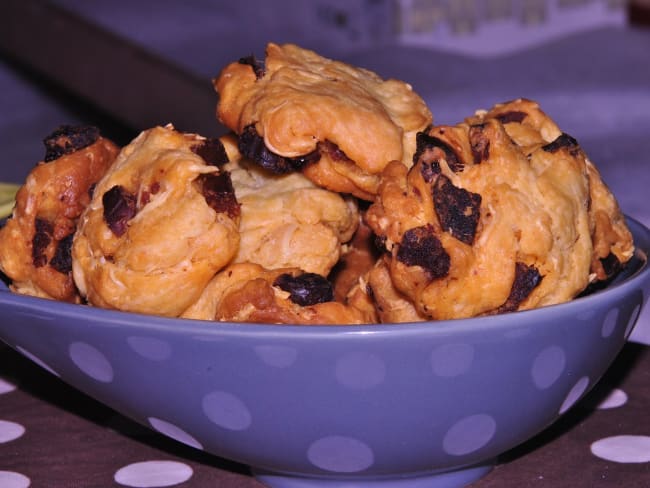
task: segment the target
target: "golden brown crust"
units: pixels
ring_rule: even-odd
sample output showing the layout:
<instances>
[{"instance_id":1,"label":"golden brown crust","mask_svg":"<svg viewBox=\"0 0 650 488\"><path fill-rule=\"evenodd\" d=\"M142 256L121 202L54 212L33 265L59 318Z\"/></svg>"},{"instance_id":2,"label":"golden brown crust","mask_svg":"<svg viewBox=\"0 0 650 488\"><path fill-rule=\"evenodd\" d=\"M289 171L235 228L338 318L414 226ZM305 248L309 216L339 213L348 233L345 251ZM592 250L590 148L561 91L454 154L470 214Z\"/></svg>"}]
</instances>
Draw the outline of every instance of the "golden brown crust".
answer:
<instances>
[{"instance_id":1,"label":"golden brown crust","mask_svg":"<svg viewBox=\"0 0 650 488\"><path fill-rule=\"evenodd\" d=\"M82 148L71 147L54 155L50 152L49 162L40 162L30 173L16 196L16 202L12 216L0 231L0 269L12 280L11 289L19 293L77 303L79 298L72 279L70 256L70 247L79 216L89 202L92 187L103 175L120 150L108 139L98 137L95 141Z\"/></svg>"},{"instance_id":2,"label":"golden brown crust","mask_svg":"<svg viewBox=\"0 0 650 488\"><path fill-rule=\"evenodd\" d=\"M358 208L354 199L318 187L300 173L275 175L230 152L231 162L223 167L230 173L237 200L241 206L240 245L234 262L253 262L270 269L281 268L296 268L326 276L340 258L342 245L351 239L358 225Z\"/></svg>"},{"instance_id":3,"label":"golden brown crust","mask_svg":"<svg viewBox=\"0 0 650 488\"><path fill-rule=\"evenodd\" d=\"M291 44L280 45L269 43L266 50L266 65L262 74L251 65L239 62L228 65L213 83L219 95L217 111L219 120L239 135L252 125L270 152L284 157L298 158L320 150L320 162L309 164L306 173L311 180L334 191L350 193L369 200L376 191L377 176L390 160L402 160L408 165L413 151L415 133L431 124L431 114L425 103L406 83L395 80L383 80L373 72L321 57L315 53ZM335 151L319 148L320 143L335 146Z\"/></svg>"},{"instance_id":4,"label":"golden brown crust","mask_svg":"<svg viewBox=\"0 0 650 488\"><path fill-rule=\"evenodd\" d=\"M278 278L284 276L299 277L304 275L304 271L294 268L288 268L269 270L253 263L239 263L231 265L216 275L198 300L183 313L183 318L239 322L312 325L333 324L354 324L373 323L376 319L372 311L364 311L333 300L304 304L295 303L288 292L278 286Z\"/></svg>"},{"instance_id":5,"label":"golden brown crust","mask_svg":"<svg viewBox=\"0 0 650 488\"><path fill-rule=\"evenodd\" d=\"M91 202L82 216L73 244L73 260L74 279L80 291L92 305L135 312L172 316L178 315L196 300L212 277L234 257L239 243L238 225L239 209L226 174L199 155L207 140L197 135L180 133L169 126L153 128L143 132L122 150L110 170L98 184Z\"/></svg>"},{"instance_id":6,"label":"golden brown crust","mask_svg":"<svg viewBox=\"0 0 650 488\"><path fill-rule=\"evenodd\" d=\"M419 136L417 162L410 170L399 163L391 163L384 171L377 200L367 212L367 222L384 241L390 256L388 264L394 287L413 302L420 314L435 319L446 319L532 308L569 300L584 290L594 276L592 265L594 251L602 240L594 231L595 209L604 207L598 201L610 200L596 193L604 190L595 177L593 168L573 138L562 133L534 102L518 100L497 106L494 111L482 112L455 127L438 126ZM605 224L599 225L609 237L607 249L621 248L622 263L631 257L632 241L618 225L622 222L620 212L610 204L606 210L598 214L606 222L617 222L618 233L608 232Z\"/></svg>"}]
</instances>

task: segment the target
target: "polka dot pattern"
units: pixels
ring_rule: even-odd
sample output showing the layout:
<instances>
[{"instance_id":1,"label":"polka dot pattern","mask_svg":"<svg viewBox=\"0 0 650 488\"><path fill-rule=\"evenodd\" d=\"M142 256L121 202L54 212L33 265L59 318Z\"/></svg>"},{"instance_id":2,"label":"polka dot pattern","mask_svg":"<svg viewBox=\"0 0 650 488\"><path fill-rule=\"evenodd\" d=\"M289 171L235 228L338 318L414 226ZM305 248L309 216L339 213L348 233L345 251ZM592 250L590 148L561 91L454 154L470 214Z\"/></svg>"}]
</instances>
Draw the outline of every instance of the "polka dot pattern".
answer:
<instances>
[{"instance_id":1,"label":"polka dot pattern","mask_svg":"<svg viewBox=\"0 0 650 488\"><path fill-rule=\"evenodd\" d=\"M564 351L560 346L554 345L546 348L539 353L533 362L531 374L535 385L539 390L544 390L552 386L559 378L565 369L566 361L566 356Z\"/></svg>"},{"instance_id":2,"label":"polka dot pattern","mask_svg":"<svg viewBox=\"0 0 650 488\"><path fill-rule=\"evenodd\" d=\"M151 337L132 336L127 338L127 342L131 349L144 358L154 361L164 361L171 357L171 347L167 342Z\"/></svg>"},{"instance_id":3,"label":"polka dot pattern","mask_svg":"<svg viewBox=\"0 0 650 488\"><path fill-rule=\"evenodd\" d=\"M74 342L69 347L69 354L71 359L78 368L90 377L100 382L107 383L113 381L113 368L108 360L98 349L91 345L81 342Z\"/></svg>"},{"instance_id":4,"label":"polka dot pattern","mask_svg":"<svg viewBox=\"0 0 650 488\"><path fill-rule=\"evenodd\" d=\"M160 461L157 460L134 463L120 469L115 473L114 478L115 482L123 486L134 488L158 488L172 486L187 481L192 477L193 471L191 467L184 463L173 461Z\"/></svg>"},{"instance_id":5,"label":"polka dot pattern","mask_svg":"<svg viewBox=\"0 0 650 488\"><path fill-rule=\"evenodd\" d=\"M466 455L484 447L493 437L496 432L496 421L492 416L485 414L478 414L463 418L452 425L443 438L443 447L444 451L451 455L458 456Z\"/></svg>"},{"instance_id":6,"label":"polka dot pattern","mask_svg":"<svg viewBox=\"0 0 650 488\"><path fill-rule=\"evenodd\" d=\"M185 431L173 424L151 416L148 421L152 428L161 433L180 442L198 449L203 449L202 444Z\"/></svg>"},{"instance_id":7,"label":"polka dot pattern","mask_svg":"<svg viewBox=\"0 0 650 488\"><path fill-rule=\"evenodd\" d=\"M0 485L4 488L27 488L31 486L31 481L29 478L22 474L10 471L0 471Z\"/></svg>"},{"instance_id":8,"label":"polka dot pattern","mask_svg":"<svg viewBox=\"0 0 650 488\"><path fill-rule=\"evenodd\" d=\"M0 420L0 443L6 443L14 440L22 436L25 432L25 428L20 424L13 422L4 420Z\"/></svg>"},{"instance_id":9,"label":"polka dot pattern","mask_svg":"<svg viewBox=\"0 0 650 488\"><path fill-rule=\"evenodd\" d=\"M581 377L571 389L567 395L560 408L558 413L563 414L573 406L585 392L589 384L589 377Z\"/></svg>"},{"instance_id":10,"label":"polka dot pattern","mask_svg":"<svg viewBox=\"0 0 650 488\"><path fill-rule=\"evenodd\" d=\"M205 396L202 403L204 413L213 423L228 430L239 431L248 429L252 422L252 417L250 411L243 401L233 394L223 391L214 391Z\"/></svg>"},{"instance_id":11,"label":"polka dot pattern","mask_svg":"<svg viewBox=\"0 0 650 488\"><path fill-rule=\"evenodd\" d=\"M320 469L337 473L354 473L362 471L372 466L374 459L374 455L372 449L365 443L360 440L351 437L336 435L332 435L317 440L310 445L307 452L307 456L310 462Z\"/></svg>"},{"instance_id":12,"label":"polka dot pattern","mask_svg":"<svg viewBox=\"0 0 650 488\"><path fill-rule=\"evenodd\" d=\"M604 438L591 444L591 452L598 457L610 461L620 463L646 463L650 462L650 436L638 435L621 435Z\"/></svg>"}]
</instances>

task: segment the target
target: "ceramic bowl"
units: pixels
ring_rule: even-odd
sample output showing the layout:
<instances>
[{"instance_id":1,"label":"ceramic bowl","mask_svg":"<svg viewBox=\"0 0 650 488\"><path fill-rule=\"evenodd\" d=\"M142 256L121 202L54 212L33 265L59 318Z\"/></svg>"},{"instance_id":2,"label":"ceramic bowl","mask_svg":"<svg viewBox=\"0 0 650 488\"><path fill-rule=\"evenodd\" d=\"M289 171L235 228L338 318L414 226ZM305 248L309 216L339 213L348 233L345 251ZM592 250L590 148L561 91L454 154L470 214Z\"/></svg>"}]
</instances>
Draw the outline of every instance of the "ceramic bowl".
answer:
<instances>
[{"instance_id":1,"label":"ceramic bowl","mask_svg":"<svg viewBox=\"0 0 650 488\"><path fill-rule=\"evenodd\" d=\"M96 309L12 294L5 287L0 293L0 336L4 341L68 383L131 418L178 441L221 457L247 464L260 481L272 487L453 487L465 485L487 473L497 456L537 434L565 413L598 381L623 346L649 294L650 278L647 256L650 251L650 231L635 220L629 221L638 249L627 270L605 289L560 305L489 317L412 324L353 326L301 326L218 323L163 318Z\"/></svg>"}]
</instances>

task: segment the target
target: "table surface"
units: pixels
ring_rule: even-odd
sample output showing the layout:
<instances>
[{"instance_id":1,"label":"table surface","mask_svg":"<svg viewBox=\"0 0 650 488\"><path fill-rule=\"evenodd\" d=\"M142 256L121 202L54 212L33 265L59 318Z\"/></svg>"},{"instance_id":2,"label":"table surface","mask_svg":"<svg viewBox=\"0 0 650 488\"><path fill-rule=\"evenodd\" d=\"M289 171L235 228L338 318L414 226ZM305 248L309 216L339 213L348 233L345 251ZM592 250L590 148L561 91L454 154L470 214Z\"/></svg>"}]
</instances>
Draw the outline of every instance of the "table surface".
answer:
<instances>
[{"instance_id":1,"label":"table surface","mask_svg":"<svg viewBox=\"0 0 650 488\"><path fill-rule=\"evenodd\" d=\"M650 209L646 196L649 183L647 140L650 128L650 30L611 26L584 32L523 51L486 59L399 45L362 46L341 54L340 58L372 69L384 75L408 80L431 106L437 122L453 123L477 108L518 96L533 98L569 132L577 138L597 165L627 214L650 226ZM0 486L5 488L44 487L172 486L189 487L220 486L250 488L262 486L241 466L180 444L136 424L72 388L10 348L0 345ZM650 487L650 311L645 307L631 338L610 370L593 391L548 430L503 456L494 470L471 487L483 488L535 486L546 487ZM10 55L0 58L0 181L20 181L42 154L41 138L61 123L94 123L119 142L127 142L139 129L126 128L23 69ZM83 7L89 16L94 5L107 24L122 34L133 32L133 40L207 80L223 61L237 58L255 42L279 34L260 28L246 42L226 42L234 29L225 16L242 14L234 7L220 17L201 16L197 6L206 2L190 1L192 27L153 22L144 1L124 20L127 2L118 2L113 10L99 8L100 3L68 0L57 3ZM186 16L188 11L175 13L173 2L159 2L159 10ZM160 24L177 35L178 43L160 35ZM220 40L212 25L219 21L223 34ZM298 42L283 25L283 37ZM269 11L257 12L256 23ZM340 46L329 45L332 57ZM323 40L309 39L318 48ZM176 102L170 93L170 105Z\"/></svg>"}]
</instances>

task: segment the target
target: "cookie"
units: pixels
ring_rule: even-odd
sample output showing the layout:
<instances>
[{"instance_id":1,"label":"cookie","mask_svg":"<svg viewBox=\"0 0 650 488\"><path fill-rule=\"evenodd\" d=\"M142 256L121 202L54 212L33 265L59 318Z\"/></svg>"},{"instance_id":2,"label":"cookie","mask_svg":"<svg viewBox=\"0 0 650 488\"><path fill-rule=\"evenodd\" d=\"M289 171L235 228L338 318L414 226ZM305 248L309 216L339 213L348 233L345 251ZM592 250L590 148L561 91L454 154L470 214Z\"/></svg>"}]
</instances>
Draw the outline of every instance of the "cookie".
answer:
<instances>
[{"instance_id":1,"label":"cookie","mask_svg":"<svg viewBox=\"0 0 650 488\"><path fill-rule=\"evenodd\" d=\"M410 300L422 316L433 319L450 319L528 309L567 301L579 294L593 281L606 278L609 274L597 268L604 254L622 266L633 254L633 244L619 208L575 139L564 133L530 100L515 100L478 113L457 126L437 126L419 134L411 169L395 161L384 170L376 202L368 210L365 219L383 244L392 282L396 289Z\"/></svg>"},{"instance_id":2,"label":"cookie","mask_svg":"<svg viewBox=\"0 0 650 488\"><path fill-rule=\"evenodd\" d=\"M377 321L373 310L360 310L335 300L331 283L323 276L313 273L308 273L296 268L266 269L256 263L238 263L231 265L217 274L205 289L200 298L182 314L183 318L221 321L305 325L327 325L372 323Z\"/></svg>"},{"instance_id":3,"label":"cookie","mask_svg":"<svg viewBox=\"0 0 650 488\"><path fill-rule=\"evenodd\" d=\"M343 245L351 239L360 222L356 200L317 186L301 173L293 173L280 175L269 172L233 152L226 138L222 138L230 152L230 162L223 167L230 175L235 193L241 209L240 245L233 262L252 262L269 269L282 268L299 268L304 271L326 276L340 259Z\"/></svg>"},{"instance_id":4,"label":"cookie","mask_svg":"<svg viewBox=\"0 0 650 488\"><path fill-rule=\"evenodd\" d=\"M415 142L415 133L427 127L432 121L431 113L424 102L407 83L391 79L385 80L370 71L325 58L312 51L290 44L279 45L271 43L267 45L264 65L249 57L227 65L213 83L219 95L217 114L220 121L239 136L239 147L242 154L268 170L280 173L301 171L318 185L337 192L351 194L371 201L376 193L379 174L390 161L397 159L409 164Z\"/></svg>"},{"instance_id":5,"label":"cookie","mask_svg":"<svg viewBox=\"0 0 650 488\"><path fill-rule=\"evenodd\" d=\"M228 173L219 168L228 158L220 141L177 131L171 126L153 128L143 132L121 151L111 168L96 186L92 200L81 217L72 250L74 280L81 293L91 305L127 311L176 317L198 298L211 278L234 257L238 248L240 211Z\"/></svg>"},{"instance_id":6,"label":"cookie","mask_svg":"<svg viewBox=\"0 0 650 488\"><path fill-rule=\"evenodd\" d=\"M11 281L11 289L19 293L70 302L79 302L79 297L72 278L71 255L72 241L79 217L90 201L93 186L102 177L117 155L119 148L111 141L102 137L98 129L91 126L62 126L44 139L46 150L44 159L32 169L16 196L16 203L12 215L0 232L0 268Z\"/></svg>"}]
</instances>

